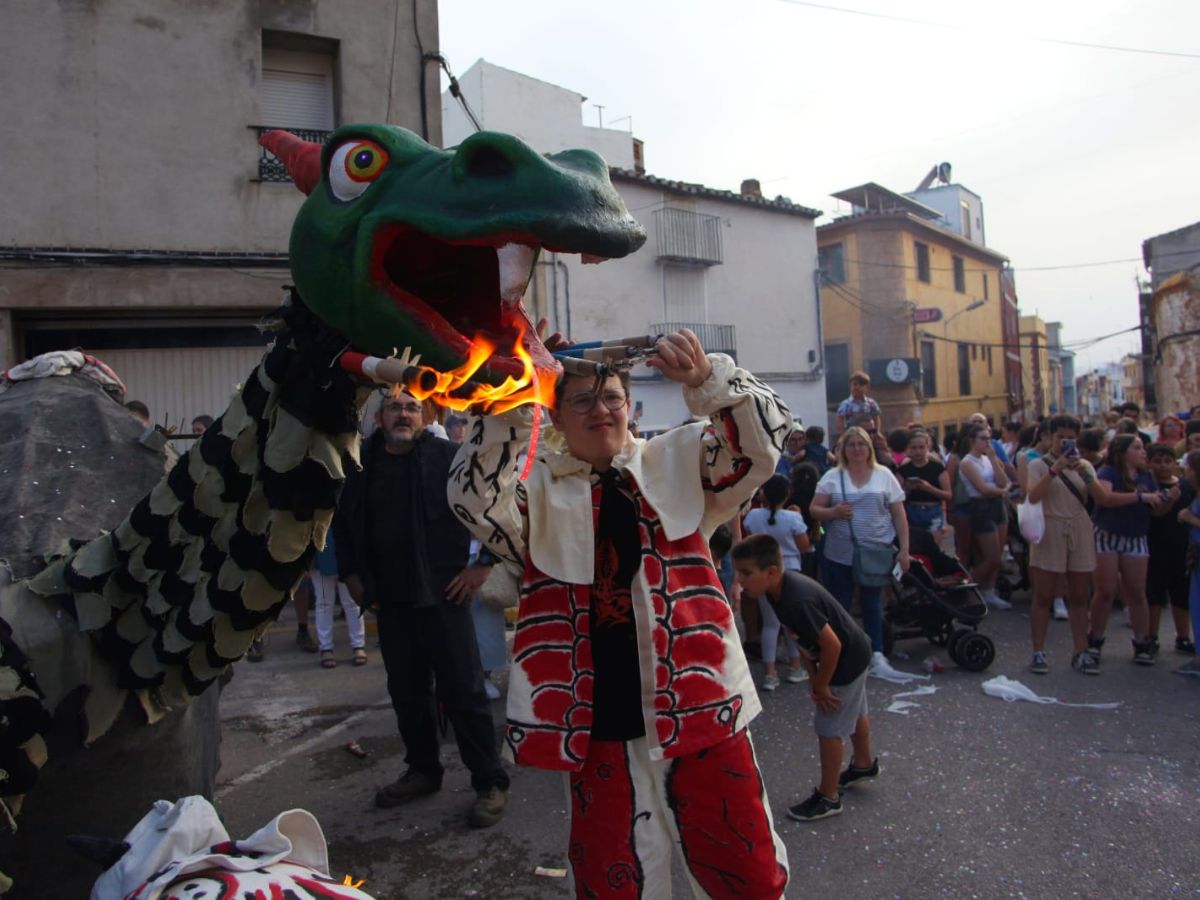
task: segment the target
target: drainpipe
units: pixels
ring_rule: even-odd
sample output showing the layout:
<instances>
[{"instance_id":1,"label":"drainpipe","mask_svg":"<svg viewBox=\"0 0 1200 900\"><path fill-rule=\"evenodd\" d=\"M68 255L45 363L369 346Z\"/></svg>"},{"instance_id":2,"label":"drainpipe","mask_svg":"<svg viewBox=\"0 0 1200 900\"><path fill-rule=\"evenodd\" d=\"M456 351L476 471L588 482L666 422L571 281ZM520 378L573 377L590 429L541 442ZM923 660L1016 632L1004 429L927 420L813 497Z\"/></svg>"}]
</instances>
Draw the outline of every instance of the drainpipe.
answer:
<instances>
[{"instance_id":1,"label":"drainpipe","mask_svg":"<svg viewBox=\"0 0 1200 900\"><path fill-rule=\"evenodd\" d=\"M820 376L824 369L823 338L823 327L820 292L821 282L820 268L816 268L813 273L814 293L814 301L816 317L817 347L817 364L807 373L811 376Z\"/></svg>"},{"instance_id":2,"label":"drainpipe","mask_svg":"<svg viewBox=\"0 0 1200 900\"><path fill-rule=\"evenodd\" d=\"M564 288L564 301L566 317L565 322L566 325L565 336L569 341L572 336L572 330L569 275L569 269L564 262L558 259L557 253L552 254L554 266L556 271L561 268L563 274Z\"/></svg>"}]
</instances>

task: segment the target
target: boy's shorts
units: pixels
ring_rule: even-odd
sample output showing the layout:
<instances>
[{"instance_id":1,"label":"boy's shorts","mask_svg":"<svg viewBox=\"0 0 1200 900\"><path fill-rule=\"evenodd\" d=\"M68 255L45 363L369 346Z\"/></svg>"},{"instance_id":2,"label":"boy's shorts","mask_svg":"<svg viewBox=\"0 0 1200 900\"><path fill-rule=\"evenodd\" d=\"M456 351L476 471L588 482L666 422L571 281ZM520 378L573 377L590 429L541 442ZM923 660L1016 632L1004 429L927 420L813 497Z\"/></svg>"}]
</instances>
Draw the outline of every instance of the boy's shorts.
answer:
<instances>
[{"instance_id":1,"label":"boy's shorts","mask_svg":"<svg viewBox=\"0 0 1200 900\"><path fill-rule=\"evenodd\" d=\"M831 691L840 701L838 706L832 713L826 713L816 708L814 715L814 727L819 737L845 738L854 732L858 718L868 714L866 687L868 674L866 669L858 678L846 685L829 687Z\"/></svg>"}]
</instances>

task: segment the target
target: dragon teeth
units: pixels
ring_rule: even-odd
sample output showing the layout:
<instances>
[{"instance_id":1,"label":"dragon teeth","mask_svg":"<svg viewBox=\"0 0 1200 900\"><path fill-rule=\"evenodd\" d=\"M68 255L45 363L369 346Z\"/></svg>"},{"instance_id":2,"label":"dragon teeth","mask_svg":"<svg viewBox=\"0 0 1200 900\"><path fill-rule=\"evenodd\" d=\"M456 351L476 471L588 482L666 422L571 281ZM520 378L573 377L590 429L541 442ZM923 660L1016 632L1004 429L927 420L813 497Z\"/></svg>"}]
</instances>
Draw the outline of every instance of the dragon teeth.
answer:
<instances>
[{"instance_id":1,"label":"dragon teeth","mask_svg":"<svg viewBox=\"0 0 1200 900\"><path fill-rule=\"evenodd\" d=\"M534 256L534 249L524 244L509 243L496 250L498 264L500 297L507 306L515 306L522 299L530 279Z\"/></svg>"}]
</instances>

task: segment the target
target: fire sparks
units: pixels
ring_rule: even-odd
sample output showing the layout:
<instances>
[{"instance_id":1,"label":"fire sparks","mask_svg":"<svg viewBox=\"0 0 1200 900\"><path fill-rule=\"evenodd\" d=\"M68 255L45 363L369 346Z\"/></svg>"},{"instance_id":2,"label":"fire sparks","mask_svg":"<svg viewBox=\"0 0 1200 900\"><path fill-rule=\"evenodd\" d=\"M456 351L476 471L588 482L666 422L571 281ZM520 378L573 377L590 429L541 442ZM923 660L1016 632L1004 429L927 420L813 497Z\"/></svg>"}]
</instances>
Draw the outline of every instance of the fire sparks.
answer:
<instances>
[{"instance_id":1,"label":"fire sparks","mask_svg":"<svg viewBox=\"0 0 1200 900\"><path fill-rule=\"evenodd\" d=\"M555 378L554 371L537 369L523 343L528 326L521 321L511 351L512 355L521 362L522 370L520 377L507 376L502 384L494 385L470 380L495 352L496 346L478 334L473 341L468 357L462 365L448 372L442 372L422 366L421 371L436 376L436 384L429 390L414 385L405 389L416 399L422 401L428 399L444 407L459 411L474 408L490 414L503 413L525 404L553 405Z\"/></svg>"}]
</instances>

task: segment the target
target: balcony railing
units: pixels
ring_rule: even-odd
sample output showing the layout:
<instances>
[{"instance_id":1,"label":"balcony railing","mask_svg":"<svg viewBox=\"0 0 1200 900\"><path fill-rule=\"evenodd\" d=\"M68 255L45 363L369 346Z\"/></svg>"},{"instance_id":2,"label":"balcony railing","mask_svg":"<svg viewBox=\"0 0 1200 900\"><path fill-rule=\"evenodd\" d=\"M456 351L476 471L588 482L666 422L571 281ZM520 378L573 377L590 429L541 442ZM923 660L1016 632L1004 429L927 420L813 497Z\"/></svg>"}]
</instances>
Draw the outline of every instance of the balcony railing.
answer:
<instances>
[{"instance_id":1,"label":"balcony railing","mask_svg":"<svg viewBox=\"0 0 1200 900\"><path fill-rule=\"evenodd\" d=\"M282 162L269 151L259 145L258 176L260 181L267 182L288 183L293 180ZM319 130L255 126L256 140L265 133L274 130L282 130L287 131L306 141L323 144L332 132L327 130Z\"/></svg>"},{"instance_id":2,"label":"balcony railing","mask_svg":"<svg viewBox=\"0 0 1200 900\"><path fill-rule=\"evenodd\" d=\"M649 329L651 334L665 334L685 328L689 329L697 335L706 352L718 352L727 354L737 360L736 329L734 325L702 323L672 322L652 324Z\"/></svg>"},{"instance_id":3,"label":"balcony railing","mask_svg":"<svg viewBox=\"0 0 1200 900\"><path fill-rule=\"evenodd\" d=\"M655 211L657 242L657 255L659 259L703 265L715 265L723 263L720 217L697 213L684 209L667 207Z\"/></svg>"}]
</instances>

